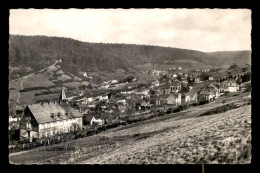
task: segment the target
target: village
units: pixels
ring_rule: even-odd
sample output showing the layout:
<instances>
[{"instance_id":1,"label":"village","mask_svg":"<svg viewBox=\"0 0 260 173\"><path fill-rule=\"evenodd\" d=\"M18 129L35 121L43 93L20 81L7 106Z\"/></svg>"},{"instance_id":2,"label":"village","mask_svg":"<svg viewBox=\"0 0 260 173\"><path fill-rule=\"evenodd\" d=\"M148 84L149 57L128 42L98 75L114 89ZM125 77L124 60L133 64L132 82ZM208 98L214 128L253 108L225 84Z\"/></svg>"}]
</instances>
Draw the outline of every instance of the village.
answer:
<instances>
[{"instance_id":1,"label":"village","mask_svg":"<svg viewBox=\"0 0 260 173\"><path fill-rule=\"evenodd\" d=\"M10 147L13 148L19 144L23 145L38 142L48 141L49 144L51 140L64 141L69 134L74 134L78 131L83 132L118 123L124 123L134 116L137 119L143 115L152 116L156 114L160 115L179 112L191 106L195 106L205 104L217 99L226 93L246 90L250 90L251 71L248 65L239 73L231 73L228 75L219 75L216 69L190 70L183 70L182 67L168 69L164 71L158 70L154 70L145 72L155 79L146 83L139 80L137 76L128 76L122 81L115 80L105 81L100 84L93 92L83 93L76 95L67 95L65 89L61 88L59 98L55 101L43 101L33 104L28 104L26 107L18 106L15 114L9 115L9 133ZM225 69L226 70L237 68L235 64ZM86 73L82 73L86 78L90 78Z\"/></svg>"}]
</instances>

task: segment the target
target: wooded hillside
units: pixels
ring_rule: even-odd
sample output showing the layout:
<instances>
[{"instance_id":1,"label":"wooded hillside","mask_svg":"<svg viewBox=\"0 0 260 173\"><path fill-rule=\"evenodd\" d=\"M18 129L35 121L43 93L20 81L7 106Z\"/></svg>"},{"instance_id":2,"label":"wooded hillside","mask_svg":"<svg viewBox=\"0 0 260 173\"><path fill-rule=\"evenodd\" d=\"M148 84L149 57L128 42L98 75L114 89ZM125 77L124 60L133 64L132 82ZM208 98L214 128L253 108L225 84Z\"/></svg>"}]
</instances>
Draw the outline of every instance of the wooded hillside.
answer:
<instances>
[{"instance_id":1,"label":"wooded hillside","mask_svg":"<svg viewBox=\"0 0 260 173\"><path fill-rule=\"evenodd\" d=\"M251 52L248 51L244 52L236 52L229 57L230 53L226 55L225 52L219 53L209 53L209 54L198 51L165 47L141 45L123 44L88 43L66 38L51 37L43 36L24 36L10 35L9 44L9 59L10 73L9 78L12 79L20 76L34 72L54 63L56 60L63 59L62 68L76 75L78 71L93 71L112 72L119 68L128 71L128 68L137 65L141 65L148 62L155 62L181 60L191 60L214 66L219 66L228 63L232 64L233 62L239 60L243 63L247 63L250 58Z\"/></svg>"}]
</instances>

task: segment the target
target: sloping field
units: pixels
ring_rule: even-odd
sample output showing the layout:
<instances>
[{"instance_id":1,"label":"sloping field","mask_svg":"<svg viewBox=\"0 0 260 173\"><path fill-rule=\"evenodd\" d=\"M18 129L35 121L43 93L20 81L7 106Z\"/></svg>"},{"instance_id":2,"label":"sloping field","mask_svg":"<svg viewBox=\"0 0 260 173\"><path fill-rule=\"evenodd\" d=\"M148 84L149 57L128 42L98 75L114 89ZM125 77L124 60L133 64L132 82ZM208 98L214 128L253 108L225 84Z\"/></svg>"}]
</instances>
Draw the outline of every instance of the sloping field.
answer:
<instances>
[{"instance_id":1,"label":"sloping field","mask_svg":"<svg viewBox=\"0 0 260 173\"><path fill-rule=\"evenodd\" d=\"M165 125L172 123L171 128L163 132L153 136L119 148L112 152L106 153L88 160L81 162L82 163L94 164L98 163L113 164L160 164L175 164L179 163L183 164L192 163L250 163L251 131L251 105L249 105L221 114L199 118L186 119L173 122L164 122ZM151 131L159 127L156 123L147 128ZM161 123L162 128L166 127ZM137 132L142 133L142 130Z\"/></svg>"},{"instance_id":2,"label":"sloping field","mask_svg":"<svg viewBox=\"0 0 260 173\"><path fill-rule=\"evenodd\" d=\"M149 121L142 123L133 124L109 130L94 136L83 138L66 143L66 145L72 146L73 150L66 150L58 151L54 149L64 147L65 144L59 144L56 146L52 146L23 153L12 153L9 158L11 163L20 164L46 164L50 163L59 164L64 164L68 163L73 164L171 164L222 163L250 163L251 157L251 105L247 105L224 113L207 116L176 120L175 118L163 119L156 121Z\"/></svg>"},{"instance_id":3,"label":"sloping field","mask_svg":"<svg viewBox=\"0 0 260 173\"><path fill-rule=\"evenodd\" d=\"M17 104L31 104L37 101L42 100L54 100L58 99L59 93L61 86L65 86L68 90L72 90L79 93L78 87L82 85L87 85L90 83L86 81L80 81L73 76L68 76L60 69L60 65L55 64L45 68L41 70L36 73L32 73L32 74L16 80L9 81L9 104L13 106Z\"/></svg>"}]
</instances>

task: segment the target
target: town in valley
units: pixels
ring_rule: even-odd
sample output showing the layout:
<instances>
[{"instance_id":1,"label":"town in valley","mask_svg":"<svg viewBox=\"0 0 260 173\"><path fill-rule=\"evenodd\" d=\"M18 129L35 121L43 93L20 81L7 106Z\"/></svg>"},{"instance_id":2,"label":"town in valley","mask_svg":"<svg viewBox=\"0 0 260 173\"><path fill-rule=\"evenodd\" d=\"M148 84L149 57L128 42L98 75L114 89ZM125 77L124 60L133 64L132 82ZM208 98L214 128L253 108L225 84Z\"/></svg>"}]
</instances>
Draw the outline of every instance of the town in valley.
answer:
<instances>
[{"instance_id":1,"label":"town in valley","mask_svg":"<svg viewBox=\"0 0 260 173\"><path fill-rule=\"evenodd\" d=\"M188 164L224 164L251 163L251 50L214 52L209 53L184 49L145 45L88 43L68 38L40 36L28 36L11 34L9 40L9 134L9 160L11 164Z\"/></svg>"}]
</instances>

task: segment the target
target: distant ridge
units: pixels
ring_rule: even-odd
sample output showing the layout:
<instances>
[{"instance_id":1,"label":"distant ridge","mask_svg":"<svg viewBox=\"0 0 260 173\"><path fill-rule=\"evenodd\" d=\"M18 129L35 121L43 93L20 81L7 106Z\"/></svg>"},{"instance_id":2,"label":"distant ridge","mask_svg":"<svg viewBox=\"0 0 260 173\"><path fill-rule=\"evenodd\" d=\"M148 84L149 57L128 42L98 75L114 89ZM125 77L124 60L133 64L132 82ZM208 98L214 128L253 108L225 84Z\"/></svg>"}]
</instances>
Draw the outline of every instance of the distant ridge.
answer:
<instances>
[{"instance_id":1,"label":"distant ridge","mask_svg":"<svg viewBox=\"0 0 260 173\"><path fill-rule=\"evenodd\" d=\"M196 61L199 63L211 66L216 66L229 65L236 63L240 65L247 64L251 64L251 51L229 51L205 53L200 51L191 50L176 48L165 47L145 45L123 44L90 43L78 41L73 39L56 37L40 36L32 36L10 35L9 42L9 65L10 69L9 76L10 79L16 78L18 73L21 76L41 69L52 64L58 59L62 59L62 69L69 72L76 74L80 71L92 71L113 72L117 69L123 69L127 71L137 65L142 65L148 62L153 62L183 60L192 60L191 63Z\"/></svg>"}]
</instances>

